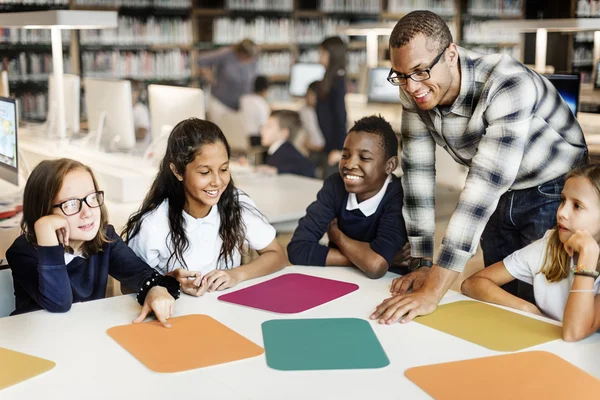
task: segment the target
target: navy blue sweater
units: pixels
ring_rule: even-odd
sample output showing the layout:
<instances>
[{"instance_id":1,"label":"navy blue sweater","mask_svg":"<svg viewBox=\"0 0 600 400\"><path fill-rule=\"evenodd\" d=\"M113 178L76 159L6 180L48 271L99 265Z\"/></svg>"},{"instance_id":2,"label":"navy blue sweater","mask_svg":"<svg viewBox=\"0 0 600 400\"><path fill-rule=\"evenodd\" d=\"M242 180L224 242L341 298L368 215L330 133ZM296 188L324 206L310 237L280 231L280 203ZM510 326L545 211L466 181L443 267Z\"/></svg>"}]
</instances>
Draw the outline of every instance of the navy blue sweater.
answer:
<instances>
[{"instance_id":1,"label":"navy blue sweater","mask_svg":"<svg viewBox=\"0 0 600 400\"><path fill-rule=\"evenodd\" d=\"M315 168L311 161L304 157L289 141L285 141L272 155L267 155L266 160L266 164L277 168L279 173L289 173L315 178Z\"/></svg>"},{"instance_id":2,"label":"navy blue sweater","mask_svg":"<svg viewBox=\"0 0 600 400\"><path fill-rule=\"evenodd\" d=\"M325 265L329 248L318 243L328 229L328 224L337 216L339 229L351 239L370 243L371 249L384 258L387 262L388 266L392 266L395 255L399 252L407 241L407 234L402 214L403 192L400 179L393 176L384 196L375 213L367 218L359 209L348 211L346 207L349 195L344 186L342 178L339 174L333 174L325 180L323 187L317 195L317 200L308 207L305 216L299 220L299 224L287 248L290 262L296 265ZM336 246L330 242L331 248Z\"/></svg>"},{"instance_id":3,"label":"navy blue sweater","mask_svg":"<svg viewBox=\"0 0 600 400\"><path fill-rule=\"evenodd\" d=\"M12 314L18 314L43 309L53 312L67 312L73 303L105 298L108 276L112 276L137 292L141 289L143 282L156 272L135 254L116 233L110 224L107 229L107 236L111 242L105 244L102 251L87 258L76 257L66 266L64 256L65 252L63 245L51 246L35 246L28 242L24 235L19 236L7 251L6 256L13 275L16 304L16 309Z\"/></svg>"},{"instance_id":4,"label":"navy blue sweater","mask_svg":"<svg viewBox=\"0 0 600 400\"><path fill-rule=\"evenodd\" d=\"M342 150L347 133L346 124L347 126L347 118L345 101L346 89L346 83L343 76L338 76L334 78L329 94L326 97L318 96L316 110L318 121L325 140L324 151L328 153L333 150Z\"/></svg>"}]
</instances>

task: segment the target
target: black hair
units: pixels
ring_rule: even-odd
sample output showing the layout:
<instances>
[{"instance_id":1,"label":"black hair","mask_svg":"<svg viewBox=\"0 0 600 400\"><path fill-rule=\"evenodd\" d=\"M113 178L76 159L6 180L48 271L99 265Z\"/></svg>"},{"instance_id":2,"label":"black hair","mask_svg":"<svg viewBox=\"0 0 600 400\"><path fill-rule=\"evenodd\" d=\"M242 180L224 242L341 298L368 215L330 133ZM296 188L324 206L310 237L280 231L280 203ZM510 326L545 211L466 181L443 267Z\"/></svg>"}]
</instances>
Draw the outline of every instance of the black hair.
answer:
<instances>
[{"instance_id":1,"label":"black hair","mask_svg":"<svg viewBox=\"0 0 600 400\"><path fill-rule=\"evenodd\" d=\"M380 138L380 144L387 159L398 155L398 139L392 127L384 118L379 115L374 115L360 118L349 131L349 133L354 132L363 132L379 136Z\"/></svg>"},{"instance_id":2,"label":"black hair","mask_svg":"<svg viewBox=\"0 0 600 400\"><path fill-rule=\"evenodd\" d=\"M399 48L409 43L413 38L419 34L425 35L427 42L427 49L431 51L435 50L439 52L449 46L453 41L451 33L445 21L439 16L432 12L424 10L418 10L409 13L402 18L395 26L390 36L389 44L390 48Z\"/></svg>"},{"instance_id":3,"label":"black hair","mask_svg":"<svg viewBox=\"0 0 600 400\"><path fill-rule=\"evenodd\" d=\"M321 82L319 79L318 81L314 81L308 86L307 91L312 91L317 94L320 92L320 88Z\"/></svg>"},{"instance_id":4,"label":"black hair","mask_svg":"<svg viewBox=\"0 0 600 400\"><path fill-rule=\"evenodd\" d=\"M169 136L165 155L160 165L159 171L139 210L130 217L121 235L128 241L139 233L143 219L146 215L159 207L164 201L168 199L168 218L171 231L168 236L174 252L170 256L165 266L167 270L173 258L187 269L183 254L189 247L189 241L185 233L185 223L183 212L186 199L183 183L177 179L170 167L172 163L178 174L184 176L187 165L193 161L204 145L220 142L225 146L229 158L231 149L221 129L212 122L195 118L189 118L177 124ZM223 242L218 259L228 265L233 262L233 255L235 250L242 252L245 236L245 228L242 218L242 206L239 200L238 192L232 178L218 201L218 208L220 219L219 235Z\"/></svg>"},{"instance_id":5,"label":"black hair","mask_svg":"<svg viewBox=\"0 0 600 400\"><path fill-rule=\"evenodd\" d=\"M254 92L256 93L260 93L267 90L269 87L269 81L267 77L262 75L260 75L256 77L254 84Z\"/></svg>"}]
</instances>

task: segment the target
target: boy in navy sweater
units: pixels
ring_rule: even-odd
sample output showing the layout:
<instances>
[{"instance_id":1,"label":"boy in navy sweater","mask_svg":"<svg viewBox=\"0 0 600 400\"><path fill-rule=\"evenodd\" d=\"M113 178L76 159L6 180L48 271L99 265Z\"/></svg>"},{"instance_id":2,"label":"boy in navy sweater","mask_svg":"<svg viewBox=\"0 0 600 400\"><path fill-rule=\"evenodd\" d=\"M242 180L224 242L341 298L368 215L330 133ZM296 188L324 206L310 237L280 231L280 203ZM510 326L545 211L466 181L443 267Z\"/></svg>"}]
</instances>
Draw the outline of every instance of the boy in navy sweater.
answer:
<instances>
[{"instance_id":1,"label":"boy in navy sweater","mask_svg":"<svg viewBox=\"0 0 600 400\"><path fill-rule=\"evenodd\" d=\"M268 148L266 159L266 164L274 169L279 173L289 173L311 177L315 177L315 166L295 148L291 141L293 140L302 126L298 112L287 110L272 111L271 115L261 130L261 141L262 145Z\"/></svg>"},{"instance_id":2,"label":"boy in navy sweater","mask_svg":"<svg viewBox=\"0 0 600 400\"><path fill-rule=\"evenodd\" d=\"M395 133L389 123L379 116L370 116L361 119L351 128L345 140L339 165L339 174L334 174L325 180L323 187L317 195L317 200L308 207L287 248L289 260L296 265L339 265L356 266L370 278L380 278L393 265L394 259L408 240L402 213L403 193L400 179L392 174L398 164L397 150L398 142ZM325 232L329 236L329 247L318 244Z\"/></svg>"}]
</instances>

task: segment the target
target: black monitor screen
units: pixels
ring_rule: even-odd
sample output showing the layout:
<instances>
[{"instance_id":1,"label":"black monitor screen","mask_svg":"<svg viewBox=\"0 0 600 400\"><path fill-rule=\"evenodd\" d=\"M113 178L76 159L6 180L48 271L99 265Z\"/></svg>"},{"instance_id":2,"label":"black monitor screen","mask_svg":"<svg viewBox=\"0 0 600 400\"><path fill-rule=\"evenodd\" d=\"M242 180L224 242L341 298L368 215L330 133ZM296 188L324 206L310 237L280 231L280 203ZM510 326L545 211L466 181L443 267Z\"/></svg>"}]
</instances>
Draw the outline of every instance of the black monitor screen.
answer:
<instances>
[{"instance_id":1,"label":"black monitor screen","mask_svg":"<svg viewBox=\"0 0 600 400\"><path fill-rule=\"evenodd\" d=\"M18 181L17 132L17 120L16 105L14 100L8 98L0 97L0 178L17 185Z\"/></svg>"},{"instance_id":2,"label":"black monitor screen","mask_svg":"<svg viewBox=\"0 0 600 400\"><path fill-rule=\"evenodd\" d=\"M400 103L399 94L400 88L391 84L386 80L389 73L389 68L377 67L379 68L370 68L368 76L368 81L367 98L369 102L394 103Z\"/></svg>"},{"instance_id":3,"label":"black monitor screen","mask_svg":"<svg viewBox=\"0 0 600 400\"><path fill-rule=\"evenodd\" d=\"M576 117L579 104L580 80L579 74L554 74L552 75L545 75L548 80L554 85L563 99Z\"/></svg>"}]
</instances>

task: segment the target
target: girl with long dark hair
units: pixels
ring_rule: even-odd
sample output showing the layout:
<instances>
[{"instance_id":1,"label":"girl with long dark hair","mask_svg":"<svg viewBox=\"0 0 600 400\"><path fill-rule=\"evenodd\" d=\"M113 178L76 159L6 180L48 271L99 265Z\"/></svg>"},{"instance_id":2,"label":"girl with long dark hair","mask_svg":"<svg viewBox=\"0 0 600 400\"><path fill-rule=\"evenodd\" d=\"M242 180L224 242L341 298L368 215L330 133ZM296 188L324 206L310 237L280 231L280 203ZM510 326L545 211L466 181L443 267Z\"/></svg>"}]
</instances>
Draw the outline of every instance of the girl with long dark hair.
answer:
<instances>
[{"instance_id":1,"label":"girl with long dark hair","mask_svg":"<svg viewBox=\"0 0 600 400\"><path fill-rule=\"evenodd\" d=\"M347 132L347 117L345 101L346 89L345 71L346 67L346 46L340 37L329 37L322 42L319 48L320 56L320 62L326 69L324 77L320 84L317 100L316 111L319 124L325 140L324 150L326 154L325 173L324 179L332 173L337 173L337 165L341 157L341 152Z\"/></svg>"},{"instance_id":2,"label":"girl with long dark hair","mask_svg":"<svg viewBox=\"0 0 600 400\"><path fill-rule=\"evenodd\" d=\"M207 291L222 290L233 286L242 281L272 273L283 268L286 263L286 257L282 248L275 238L275 230L264 218L250 198L236 189L229 170L230 147L222 131L214 123L190 117L176 125L169 137L166 152L157 175L139 211L130 217L122 234L136 254L161 273L175 276L182 284L182 289L189 294L199 296ZM245 245L258 252L260 257L241 267L241 254Z\"/></svg>"}]
</instances>

